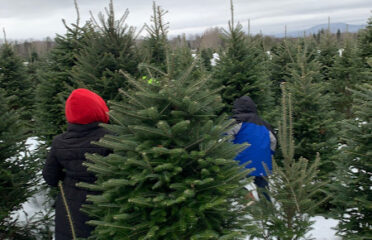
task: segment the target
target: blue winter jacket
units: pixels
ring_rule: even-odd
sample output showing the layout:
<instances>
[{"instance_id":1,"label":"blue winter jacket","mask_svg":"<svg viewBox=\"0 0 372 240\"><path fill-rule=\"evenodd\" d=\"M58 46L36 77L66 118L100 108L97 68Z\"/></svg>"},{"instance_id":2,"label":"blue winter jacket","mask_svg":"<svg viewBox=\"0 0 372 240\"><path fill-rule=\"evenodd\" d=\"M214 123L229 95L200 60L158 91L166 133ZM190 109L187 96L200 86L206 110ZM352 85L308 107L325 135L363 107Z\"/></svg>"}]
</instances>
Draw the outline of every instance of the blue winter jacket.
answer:
<instances>
[{"instance_id":1,"label":"blue winter jacket","mask_svg":"<svg viewBox=\"0 0 372 240\"><path fill-rule=\"evenodd\" d=\"M235 158L237 160L242 164L251 161L245 168L254 168L255 170L249 174L252 176L267 176L272 171L272 158L276 145L276 140L271 126L257 115L256 106L249 96L245 96L238 99L234 102L233 113L234 113L233 117L237 122L228 133L235 136L233 142L237 144L248 143L251 145L239 153Z\"/></svg>"}]
</instances>

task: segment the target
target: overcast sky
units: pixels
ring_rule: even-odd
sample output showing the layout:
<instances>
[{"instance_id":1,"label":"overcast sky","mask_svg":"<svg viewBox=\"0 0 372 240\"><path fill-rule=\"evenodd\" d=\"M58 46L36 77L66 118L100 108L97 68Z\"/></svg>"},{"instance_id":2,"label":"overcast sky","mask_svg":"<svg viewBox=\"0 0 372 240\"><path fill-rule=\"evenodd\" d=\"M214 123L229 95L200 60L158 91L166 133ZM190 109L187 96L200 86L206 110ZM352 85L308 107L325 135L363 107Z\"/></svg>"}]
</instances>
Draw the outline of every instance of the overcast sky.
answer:
<instances>
[{"instance_id":1,"label":"overcast sky","mask_svg":"<svg viewBox=\"0 0 372 240\"><path fill-rule=\"evenodd\" d=\"M326 23L329 15L332 23L341 22L352 24L365 24L372 11L372 0L234 0L235 16L236 21L240 21L246 30L248 23L248 19L251 19L251 32L256 33L262 30L263 34L284 33L284 26L287 25L288 31L303 30L318 24ZM65 18L68 24L76 21L76 13L73 0L0 0L0 29L5 28L8 39L42 39L48 36L54 38L56 33L66 33L61 20ZM206 29L213 26L226 27L230 16L230 0L159 0L155 2L169 12L164 18L170 23L170 35L174 35L184 33L188 34L201 33ZM114 0L115 13L118 19L128 7L130 13L127 20L128 25L135 26L139 29L144 23L149 23L152 12L152 0ZM90 9L95 17L108 6L109 0L78 0L82 23L90 18L89 13Z\"/></svg>"}]
</instances>

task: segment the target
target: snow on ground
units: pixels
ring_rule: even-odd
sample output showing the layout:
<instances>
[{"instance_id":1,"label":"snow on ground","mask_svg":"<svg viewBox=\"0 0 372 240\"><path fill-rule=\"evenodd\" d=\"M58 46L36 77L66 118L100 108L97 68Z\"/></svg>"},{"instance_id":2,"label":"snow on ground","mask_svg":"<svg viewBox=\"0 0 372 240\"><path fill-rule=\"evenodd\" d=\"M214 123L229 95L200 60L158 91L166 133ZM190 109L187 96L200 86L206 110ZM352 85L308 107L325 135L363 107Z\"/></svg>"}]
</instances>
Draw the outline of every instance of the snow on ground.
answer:
<instances>
[{"instance_id":1,"label":"snow on ground","mask_svg":"<svg viewBox=\"0 0 372 240\"><path fill-rule=\"evenodd\" d=\"M31 137L26 140L26 144L28 148L28 149L30 152L34 152L37 148L42 142L36 137Z\"/></svg>"},{"instance_id":2,"label":"snow on ground","mask_svg":"<svg viewBox=\"0 0 372 240\"><path fill-rule=\"evenodd\" d=\"M33 219L30 221L36 221L41 217L47 214L47 213L49 209L46 208L46 204L48 203L47 195L47 191L40 191L31 197L27 199L27 201L23 203L20 209L12 213L11 216L12 219L18 219L18 224L22 226L22 225L27 224L31 217Z\"/></svg>"},{"instance_id":3,"label":"snow on ground","mask_svg":"<svg viewBox=\"0 0 372 240\"><path fill-rule=\"evenodd\" d=\"M217 62L220 58L219 59L219 54L217 53L213 53L213 58L209 61L211 61L211 65L214 66L216 66Z\"/></svg>"},{"instance_id":4,"label":"snow on ground","mask_svg":"<svg viewBox=\"0 0 372 240\"><path fill-rule=\"evenodd\" d=\"M321 216L317 216L310 219L316 222L312 225L313 229L314 230L311 230L309 234L310 234L317 240L341 240L341 238L336 236L336 230L332 229L337 226L338 222L337 220L333 219L325 219L325 218Z\"/></svg>"},{"instance_id":5,"label":"snow on ground","mask_svg":"<svg viewBox=\"0 0 372 240\"><path fill-rule=\"evenodd\" d=\"M49 209L46 209L46 205L48 205L48 199L46 190L38 190L34 195L28 198L26 202L24 202L19 210L15 211L11 214L11 219L18 219L18 224L21 225L25 224L32 218L33 221L37 221L39 217L45 215ZM29 153L34 153L35 151L42 142L36 137L31 137L26 140L27 149ZM37 177L42 179L41 172L37 173ZM38 186L35 186L36 189L40 187L43 183L43 179Z\"/></svg>"},{"instance_id":6,"label":"snow on ground","mask_svg":"<svg viewBox=\"0 0 372 240\"><path fill-rule=\"evenodd\" d=\"M333 219L325 219L324 217L320 216L316 216L310 219L315 222L312 227L314 228L307 234L307 237L311 237L315 240L341 240L341 238L337 236L336 235L336 230L332 229L337 226L338 222L337 220ZM248 236L246 239L248 240ZM257 240L259 239L255 239L253 240Z\"/></svg>"},{"instance_id":7,"label":"snow on ground","mask_svg":"<svg viewBox=\"0 0 372 240\"><path fill-rule=\"evenodd\" d=\"M312 221L314 221L314 224L312 226L313 229L305 236L310 237L311 237L315 240L341 240L341 238L336 236L336 231L334 228L338 225L338 221L334 219L327 219L321 216L316 216L309 219ZM252 183L245 186L247 190L251 191L255 199L259 199L256 189L255 185Z\"/></svg>"}]
</instances>

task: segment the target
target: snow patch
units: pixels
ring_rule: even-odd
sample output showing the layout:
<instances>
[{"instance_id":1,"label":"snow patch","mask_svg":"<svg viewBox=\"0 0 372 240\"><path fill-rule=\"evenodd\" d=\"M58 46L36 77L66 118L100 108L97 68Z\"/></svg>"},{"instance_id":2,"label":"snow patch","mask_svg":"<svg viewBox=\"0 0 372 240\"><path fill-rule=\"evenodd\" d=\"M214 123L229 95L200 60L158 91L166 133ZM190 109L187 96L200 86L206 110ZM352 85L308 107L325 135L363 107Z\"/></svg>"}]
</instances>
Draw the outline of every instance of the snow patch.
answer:
<instances>
[{"instance_id":1,"label":"snow patch","mask_svg":"<svg viewBox=\"0 0 372 240\"><path fill-rule=\"evenodd\" d=\"M342 240L342 238L337 236L336 235L336 231L334 228L338 225L338 221L334 219L327 219L321 216L316 216L311 218L310 219L310 220L315 222L312 226L313 229L307 234L306 239L309 238L315 240ZM255 238L252 240L260 240L256 238ZM247 237L246 240L249 240L249 237Z\"/></svg>"},{"instance_id":2,"label":"snow patch","mask_svg":"<svg viewBox=\"0 0 372 240\"><path fill-rule=\"evenodd\" d=\"M219 54L217 53L213 53L213 57L210 61L212 66L216 66L218 60L219 62L220 59Z\"/></svg>"},{"instance_id":3,"label":"snow patch","mask_svg":"<svg viewBox=\"0 0 372 240\"><path fill-rule=\"evenodd\" d=\"M316 240L340 240L343 238L336 236L336 230L334 229L337 225L338 224L338 220L332 219L327 219L321 216L317 216L310 218L311 221L315 221L312 227L314 228L308 233Z\"/></svg>"}]
</instances>

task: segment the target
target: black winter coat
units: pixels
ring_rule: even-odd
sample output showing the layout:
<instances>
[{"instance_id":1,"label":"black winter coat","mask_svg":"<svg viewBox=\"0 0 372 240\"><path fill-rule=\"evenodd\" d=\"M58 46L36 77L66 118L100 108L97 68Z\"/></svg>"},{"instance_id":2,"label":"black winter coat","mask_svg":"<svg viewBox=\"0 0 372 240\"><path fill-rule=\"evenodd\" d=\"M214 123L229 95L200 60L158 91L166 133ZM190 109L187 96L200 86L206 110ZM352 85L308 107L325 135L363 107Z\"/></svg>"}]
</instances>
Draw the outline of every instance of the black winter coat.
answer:
<instances>
[{"instance_id":1,"label":"black winter coat","mask_svg":"<svg viewBox=\"0 0 372 240\"><path fill-rule=\"evenodd\" d=\"M86 214L80 211L81 206L85 203L86 195L95 193L74 186L76 183L81 182L93 183L96 179L94 175L88 171L82 164L85 160L85 153L97 153L106 156L111 152L107 149L90 143L93 141L97 141L106 134L108 133L106 129L99 127L97 122L83 125L77 124L69 124L66 132L54 138L51 149L48 155L46 163L43 170L43 177L48 184L54 187L58 185L59 180L63 181L63 186L67 202L71 213L75 231L77 237L85 238L88 237L93 229L93 227L84 223L90 219ZM72 236L70 226L64 204L59 192L56 201L55 228L55 240L71 240Z\"/></svg>"}]
</instances>

